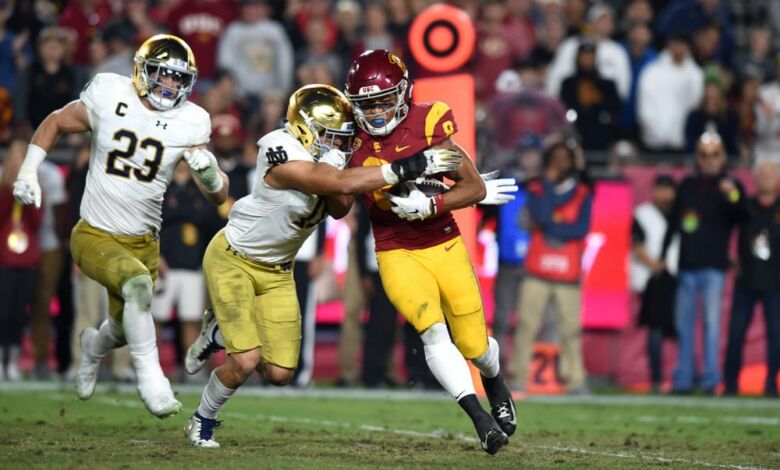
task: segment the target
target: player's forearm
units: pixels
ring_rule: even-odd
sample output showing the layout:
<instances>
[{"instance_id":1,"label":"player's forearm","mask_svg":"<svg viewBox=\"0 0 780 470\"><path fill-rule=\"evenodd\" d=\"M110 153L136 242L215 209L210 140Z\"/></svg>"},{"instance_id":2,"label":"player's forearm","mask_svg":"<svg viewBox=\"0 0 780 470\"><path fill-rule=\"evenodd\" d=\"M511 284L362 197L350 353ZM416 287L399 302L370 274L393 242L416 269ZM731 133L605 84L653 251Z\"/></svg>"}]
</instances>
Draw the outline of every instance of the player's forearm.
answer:
<instances>
[{"instance_id":1,"label":"player's forearm","mask_svg":"<svg viewBox=\"0 0 780 470\"><path fill-rule=\"evenodd\" d=\"M55 145L60 135L64 133L80 133L90 131L86 108L80 101L76 100L57 110L49 114L38 127L34 133L30 142L48 153Z\"/></svg>"},{"instance_id":2,"label":"player's forearm","mask_svg":"<svg viewBox=\"0 0 780 470\"><path fill-rule=\"evenodd\" d=\"M227 200L229 191L229 180L226 174L225 175L220 169L218 177L222 179L223 183L218 191L210 192L204 189L202 192L209 201L216 205L221 205Z\"/></svg>"},{"instance_id":3,"label":"player's forearm","mask_svg":"<svg viewBox=\"0 0 780 470\"><path fill-rule=\"evenodd\" d=\"M61 129L58 120L59 110L50 114L42 122L35 131L30 141L30 144L35 145L48 153L55 145L61 133Z\"/></svg>"},{"instance_id":4,"label":"player's forearm","mask_svg":"<svg viewBox=\"0 0 780 470\"><path fill-rule=\"evenodd\" d=\"M484 181L480 178L475 179L471 178L467 180L463 180L454 185L450 190L443 194L443 206L445 211L450 211L472 206L484 199L486 192Z\"/></svg>"}]
</instances>

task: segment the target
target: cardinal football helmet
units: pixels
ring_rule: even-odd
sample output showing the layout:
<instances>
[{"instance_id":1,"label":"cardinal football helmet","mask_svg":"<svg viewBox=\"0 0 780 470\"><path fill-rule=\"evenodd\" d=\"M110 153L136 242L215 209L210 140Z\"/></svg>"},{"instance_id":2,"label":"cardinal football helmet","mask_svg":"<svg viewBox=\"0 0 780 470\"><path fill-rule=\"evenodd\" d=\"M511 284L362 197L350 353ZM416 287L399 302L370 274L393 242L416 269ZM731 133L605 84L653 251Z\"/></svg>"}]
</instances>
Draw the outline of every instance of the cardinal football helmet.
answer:
<instances>
[{"instance_id":1,"label":"cardinal football helmet","mask_svg":"<svg viewBox=\"0 0 780 470\"><path fill-rule=\"evenodd\" d=\"M357 124L365 131L372 135L381 136L389 134L407 116L412 92L412 85L409 79L407 67L399 57L387 50L370 50L361 54L352 64L347 76L345 95L351 101ZM371 114L365 112L370 109L369 104L388 96L394 96L395 100L392 118L388 120L384 118L385 111Z\"/></svg>"},{"instance_id":2,"label":"cardinal football helmet","mask_svg":"<svg viewBox=\"0 0 780 470\"><path fill-rule=\"evenodd\" d=\"M175 108L182 105L192 91L197 78L197 69L194 54L185 41L173 35L161 34L147 39L140 47L135 54L132 79L139 96L146 97L152 106L159 110L166 110ZM176 85L173 87L163 84L161 77L172 77Z\"/></svg>"},{"instance_id":3,"label":"cardinal football helmet","mask_svg":"<svg viewBox=\"0 0 780 470\"><path fill-rule=\"evenodd\" d=\"M317 159L331 148L336 148L351 155L351 145L355 130L353 119L352 107L344 95L338 90L328 85L315 84L302 87L293 93L290 97L288 107L286 129ZM340 145L336 144L339 139Z\"/></svg>"}]
</instances>

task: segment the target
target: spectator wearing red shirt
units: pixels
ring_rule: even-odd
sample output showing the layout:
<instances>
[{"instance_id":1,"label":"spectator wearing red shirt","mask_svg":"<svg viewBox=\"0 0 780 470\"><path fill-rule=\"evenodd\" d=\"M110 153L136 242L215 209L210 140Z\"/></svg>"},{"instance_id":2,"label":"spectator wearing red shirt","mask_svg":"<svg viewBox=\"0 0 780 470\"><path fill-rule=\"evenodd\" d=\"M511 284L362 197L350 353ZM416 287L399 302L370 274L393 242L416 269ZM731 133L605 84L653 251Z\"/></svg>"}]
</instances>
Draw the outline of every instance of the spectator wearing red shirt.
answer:
<instances>
[{"instance_id":1,"label":"spectator wearing red shirt","mask_svg":"<svg viewBox=\"0 0 780 470\"><path fill-rule=\"evenodd\" d=\"M59 18L58 25L72 31L74 36L72 44L75 64L80 65L85 65L89 64L88 46L91 39L113 17L113 12L107 0L75 0L67 4Z\"/></svg>"},{"instance_id":2,"label":"spectator wearing red shirt","mask_svg":"<svg viewBox=\"0 0 780 470\"><path fill-rule=\"evenodd\" d=\"M505 26L504 21L507 15L507 10L503 2L499 0L491 0L482 7L482 16L477 29L477 40L474 54L472 71L474 71L477 99L482 102L486 102L495 96L496 92L495 82L501 72L509 68L519 57L512 48L510 34L510 30Z\"/></svg>"},{"instance_id":3,"label":"spectator wearing red shirt","mask_svg":"<svg viewBox=\"0 0 780 470\"><path fill-rule=\"evenodd\" d=\"M0 179L0 297L4 303L0 311L0 322L3 326L0 330L0 379L6 378L12 381L19 381L21 377L17 364L20 355L23 327L26 310L32 301L37 269L40 259L40 248L38 242L38 231L42 218L42 211L34 205L21 205L15 202L12 192L12 187L24 158L26 147L22 141L16 141L11 144L6 155Z\"/></svg>"},{"instance_id":4,"label":"spectator wearing red shirt","mask_svg":"<svg viewBox=\"0 0 780 470\"><path fill-rule=\"evenodd\" d=\"M324 22L326 32L324 42L324 47L328 50L332 50L335 46L338 40L338 25L335 19L331 13L331 0L308 0L300 11L293 17L292 24L288 24L288 32L294 47L302 47L309 36L309 28L312 23Z\"/></svg>"},{"instance_id":5,"label":"spectator wearing red shirt","mask_svg":"<svg viewBox=\"0 0 780 470\"><path fill-rule=\"evenodd\" d=\"M216 71L217 51L220 37L230 23L237 18L237 10L235 2L230 0L192 0L194 1L183 2L170 11L167 20L167 25L171 33L179 37L188 43L193 50L198 68L198 77L197 88L203 89L208 87L211 79Z\"/></svg>"}]
</instances>

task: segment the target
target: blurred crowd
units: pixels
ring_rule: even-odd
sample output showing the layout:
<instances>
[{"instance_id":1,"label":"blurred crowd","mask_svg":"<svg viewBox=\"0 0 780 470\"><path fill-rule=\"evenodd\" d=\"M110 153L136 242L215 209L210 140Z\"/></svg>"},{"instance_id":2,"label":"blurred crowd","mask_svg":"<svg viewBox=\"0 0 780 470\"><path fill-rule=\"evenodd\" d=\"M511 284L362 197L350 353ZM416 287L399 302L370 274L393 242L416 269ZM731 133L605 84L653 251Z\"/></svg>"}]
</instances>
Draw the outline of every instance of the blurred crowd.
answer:
<instances>
[{"instance_id":1,"label":"blurred crowd","mask_svg":"<svg viewBox=\"0 0 780 470\"><path fill-rule=\"evenodd\" d=\"M341 89L351 60L366 49L391 49L408 64L412 78L430 74L411 56L405 38L416 13L435 2L426 0L5 0L0 1L0 142L5 154L2 178L2 236L9 237L0 268L0 283L14 301L3 311L9 326L0 343L1 376L15 380L25 315L29 314L37 378L49 377L49 331L56 331L57 372L66 374L78 353L76 333L105 316L105 291L74 269L67 250L70 230L76 222L90 153L84 136L68 136L50 157L61 165L41 166L44 203L41 211L15 205L9 191L31 133L49 113L74 99L93 74L105 72L131 75L136 46L151 35L167 32L185 39L195 52L199 74L192 99L210 112L212 123L212 146L230 180L231 202L250 192L258 138L281 125L290 91L309 83L327 83ZM764 162L780 164L780 2L761 0L732 2L720 0L452 0L472 17L477 31L474 53L462 70L475 76L478 162L482 170L495 170L523 181L544 177L563 192L593 185L584 168L616 172L625 161L694 163L701 175L703 135L716 135L723 161L714 174L730 182L716 187L727 199L742 188L724 176L728 165L763 167ZM510 366L516 388L522 390L531 351L522 347L535 337L547 299L557 299L565 364L573 390L585 390L578 318L580 294L537 271L530 295L518 295L530 244L525 196L498 213L499 260L495 335L503 344L512 323L507 319L516 305L539 316L523 316ZM175 340L183 348L195 337L204 303L200 260L207 240L224 224L231 204L210 210L184 169L177 173L165 199L161 271L154 313L160 323L170 323L174 309L181 329L160 328L163 341ZM342 340L340 347L341 383L380 386L394 383L390 368L396 317L379 284L365 221L357 209L347 220L353 234ZM311 380L314 296L306 284L323 273L323 234L318 234L303 248L295 269L304 320L303 360L295 383L306 386ZM405 338L406 364L412 383L432 384L411 331ZM664 259L674 236L654 235L659 248L643 259L653 274L668 272ZM726 271L723 259L696 261L684 266L685 242L680 250L680 283L685 269ZM685 328L693 321L687 316L685 322L651 330L651 357L657 357L659 338ZM583 225L561 235L565 240L584 239L590 216L590 199L582 199ZM113 360L113 376L122 379L132 378L128 358L120 353ZM692 390L693 371L683 368L676 389ZM709 357L704 388L710 391L719 377ZM670 234L688 219L669 208ZM530 207L547 197L541 189L527 194ZM634 227L635 250L651 238ZM701 286L716 280L693 278L692 297ZM361 310L371 310L361 341ZM678 294L676 307L696 311L688 302ZM741 218L722 210L732 227ZM363 343L363 370L357 365L359 345ZM658 186L676 188L676 183L664 178ZM38 245L37 250L20 250L24 243ZM15 232L24 220L27 235ZM649 276L635 290L644 292Z\"/></svg>"}]
</instances>

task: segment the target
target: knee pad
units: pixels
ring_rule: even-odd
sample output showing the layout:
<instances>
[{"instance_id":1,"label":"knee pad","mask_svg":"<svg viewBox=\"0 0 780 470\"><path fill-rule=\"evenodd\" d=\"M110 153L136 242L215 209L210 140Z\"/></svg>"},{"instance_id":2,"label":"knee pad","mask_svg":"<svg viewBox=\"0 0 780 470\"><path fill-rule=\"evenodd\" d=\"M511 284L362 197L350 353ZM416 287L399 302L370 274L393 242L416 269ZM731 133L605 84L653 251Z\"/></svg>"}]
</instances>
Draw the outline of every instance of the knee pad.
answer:
<instances>
[{"instance_id":1,"label":"knee pad","mask_svg":"<svg viewBox=\"0 0 780 470\"><path fill-rule=\"evenodd\" d=\"M132 278L126 281L122 287L122 296L125 302L129 302L138 305L141 310L146 311L150 310L153 291L153 282L151 276L146 274L144 274Z\"/></svg>"}]
</instances>

